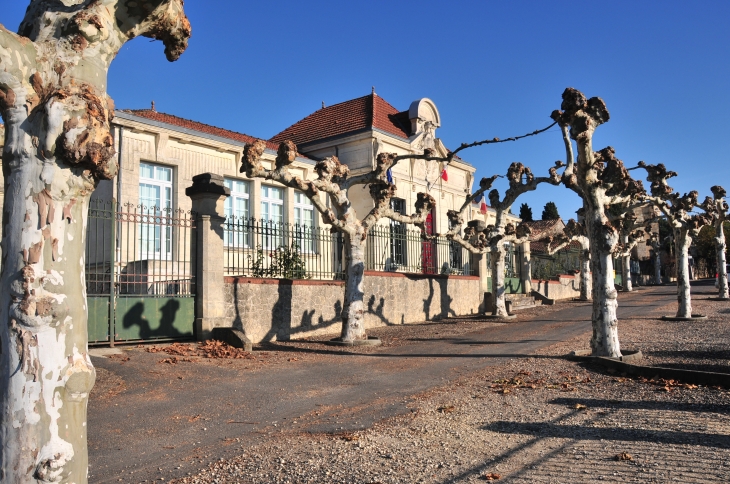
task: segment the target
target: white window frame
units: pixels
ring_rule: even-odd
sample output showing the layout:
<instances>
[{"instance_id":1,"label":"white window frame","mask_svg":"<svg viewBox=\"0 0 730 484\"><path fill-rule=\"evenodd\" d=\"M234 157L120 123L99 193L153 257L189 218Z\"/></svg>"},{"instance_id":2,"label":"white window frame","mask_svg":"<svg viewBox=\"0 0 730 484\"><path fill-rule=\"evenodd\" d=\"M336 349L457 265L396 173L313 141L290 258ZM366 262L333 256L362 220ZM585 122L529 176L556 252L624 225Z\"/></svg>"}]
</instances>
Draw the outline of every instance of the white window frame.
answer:
<instances>
[{"instance_id":1,"label":"white window frame","mask_svg":"<svg viewBox=\"0 0 730 484\"><path fill-rule=\"evenodd\" d=\"M262 246L264 250L274 250L284 245L284 225L285 221L284 212L285 205L284 203L285 193L283 188L267 185L261 185L260 201L261 205L261 228ZM281 211L281 219L274 221L271 220L272 206L279 206ZM281 194L280 198L271 196L267 194L267 190L275 190Z\"/></svg>"},{"instance_id":2,"label":"white window frame","mask_svg":"<svg viewBox=\"0 0 730 484\"><path fill-rule=\"evenodd\" d=\"M226 223L231 225L234 230L224 230L224 245L228 247L246 248L250 248L250 229L251 225L250 214L251 203L250 196L251 183L247 181L228 177L224 178L224 185L231 190L230 195L225 201L225 214L227 221ZM233 210L239 201L243 201L245 206L242 215L240 210ZM246 187L246 191L240 191L236 189L240 186Z\"/></svg>"},{"instance_id":3,"label":"white window frame","mask_svg":"<svg viewBox=\"0 0 730 484\"><path fill-rule=\"evenodd\" d=\"M314 203L303 191L295 190L294 201L294 237L299 249L303 253L316 253L317 245L316 232L317 221ZM311 212L311 225L301 219L304 212Z\"/></svg>"},{"instance_id":4,"label":"white window frame","mask_svg":"<svg viewBox=\"0 0 730 484\"><path fill-rule=\"evenodd\" d=\"M148 216L152 218L153 224L141 224L139 239L141 259L168 260L172 259L172 228L172 224L164 228L163 221L171 221L172 217L173 199L174 171L173 167L147 162L140 162L139 185L139 191L140 211L143 216ZM153 187L159 189L159 197L153 205L148 205L150 199L143 197L143 186ZM146 165L153 169L153 178L143 176L143 169ZM159 172L169 172L169 180L156 178ZM151 252L149 249L150 241L153 246ZM153 234L151 239L149 234Z\"/></svg>"}]
</instances>

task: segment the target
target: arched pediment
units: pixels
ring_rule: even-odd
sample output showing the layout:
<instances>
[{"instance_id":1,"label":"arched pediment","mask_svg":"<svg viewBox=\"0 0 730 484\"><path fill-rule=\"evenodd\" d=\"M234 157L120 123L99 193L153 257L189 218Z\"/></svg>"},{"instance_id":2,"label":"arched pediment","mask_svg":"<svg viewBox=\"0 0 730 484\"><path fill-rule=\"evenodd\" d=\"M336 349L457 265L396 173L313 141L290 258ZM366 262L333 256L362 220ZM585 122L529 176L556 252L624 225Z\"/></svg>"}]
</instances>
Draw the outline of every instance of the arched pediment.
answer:
<instances>
[{"instance_id":1,"label":"arched pediment","mask_svg":"<svg viewBox=\"0 0 730 484\"><path fill-rule=\"evenodd\" d=\"M434 102L426 97L412 102L409 108L409 118L411 122L411 134L415 135L421 132L425 123L430 122L434 128L438 128L441 124L439 112Z\"/></svg>"}]
</instances>

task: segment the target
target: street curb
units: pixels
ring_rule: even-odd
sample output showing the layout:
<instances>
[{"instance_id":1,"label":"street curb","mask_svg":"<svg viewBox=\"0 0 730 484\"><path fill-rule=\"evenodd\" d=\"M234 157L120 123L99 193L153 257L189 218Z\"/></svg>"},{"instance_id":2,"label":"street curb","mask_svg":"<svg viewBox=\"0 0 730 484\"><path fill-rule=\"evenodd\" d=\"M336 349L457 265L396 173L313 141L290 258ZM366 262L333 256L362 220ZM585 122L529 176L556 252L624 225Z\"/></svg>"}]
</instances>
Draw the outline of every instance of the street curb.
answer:
<instances>
[{"instance_id":1,"label":"street curb","mask_svg":"<svg viewBox=\"0 0 730 484\"><path fill-rule=\"evenodd\" d=\"M357 340L350 342L343 342L338 338L334 339L324 342L325 344L333 346L344 346L348 347L363 346L379 346L383 343L379 338L370 336L363 340Z\"/></svg>"},{"instance_id":2,"label":"street curb","mask_svg":"<svg viewBox=\"0 0 730 484\"><path fill-rule=\"evenodd\" d=\"M567 358L576 361L589 361L631 376L639 376L651 379L662 378L668 380L678 380L688 383L710 386L721 386L726 388L730 388L730 374L671 368L638 365L612 358L604 357L583 356L570 354Z\"/></svg>"},{"instance_id":3,"label":"street curb","mask_svg":"<svg viewBox=\"0 0 730 484\"><path fill-rule=\"evenodd\" d=\"M491 320L498 321L509 321L517 319L517 315L513 314L511 314L506 316L486 315L481 315L481 319Z\"/></svg>"},{"instance_id":4,"label":"street curb","mask_svg":"<svg viewBox=\"0 0 730 484\"><path fill-rule=\"evenodd\" d=\"M597 358L601 358L613 361L617 361L626 363L640 361L643 357L641 350L631 350L623 349L621 358L597 357L591 356L591 350L579 350L571 352L567 357L568 359L576 361L592 361Z\"/></svg>"},{"instance_id":5,"label":"street curb","mask_svg":"<svg viewBox=\"0 0 730 484\"><path fill-rule=\"evenodd\" d=\"M697 314L692 314L692 317L689 318L679 317L662 316L660 319L664 321L703 321L708 319L709 318L705 315Z\"/></svg>"}]
</instances>

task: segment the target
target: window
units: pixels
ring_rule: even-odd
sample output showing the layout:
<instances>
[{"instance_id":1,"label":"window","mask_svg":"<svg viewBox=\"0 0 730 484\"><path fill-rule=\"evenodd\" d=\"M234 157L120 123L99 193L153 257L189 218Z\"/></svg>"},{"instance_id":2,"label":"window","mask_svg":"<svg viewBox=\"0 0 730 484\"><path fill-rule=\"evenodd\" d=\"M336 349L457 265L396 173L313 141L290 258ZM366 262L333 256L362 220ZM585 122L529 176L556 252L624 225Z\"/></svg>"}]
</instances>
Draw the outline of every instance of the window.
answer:
<instances>
[{"instance_id":1,"label":"window","mask_svg":"<svg viewBox=\"0 0 730 484\"><path fill-rule=\"evenodd\" d=\"M283 232L284 194L281 188L262 185L261 202L262 226L263 248L268 250L275 249L283 245Z\"/></svg>"},{"instance_id":2,"label":"window","mask_svg":"<svg viewBox=\"0 0 730 484\"><path fill-rule=\"evenodd\" d=\"M140 163L139 197L141 206L141 211L144 216L143 223L140 227L140 241L141 259L167 259L171 258L172 236L172 168L148 163Z\"/></svg>"},{"instance_id":3,"label":"window","mask_svg":"<svg viewBox=\"0 0 730 484\"><path fill-rule=\"evenodd\" d=\"M391 264L390 270L396 270L407 265L407 226L403 223L391 220L390 225L390 236L391 242L390 246ZM396 198L391 198L391 209L395 212L404 215L406 214L406 204L404 199Z\"/></svg>"},{"instance_id":4,"label":"window","mask_svg":"<svg viewBox=\"0 0 730 484\"><path fill-rule=\"evenodd\" d=\"M304 252L315 252L315 230L314 207L312 202L303 192L295 191L294 212L294 223L295 221L294 231L295 241L298 247Z\"/></svg>"},{"instance_id":5,"label":"window","mask_svg":"<svg viewBox=\"0 0 730 484\"><path fill-rule=\"evenodd\" d=\"M249 232L251 227L249 217L249 183L245 181L226 178L223 183L231 191L230 195L225 201L226 230L224 232L224 245L242 248L246 248L250 247L250 236Z\"/></svg>"}]
</instances>

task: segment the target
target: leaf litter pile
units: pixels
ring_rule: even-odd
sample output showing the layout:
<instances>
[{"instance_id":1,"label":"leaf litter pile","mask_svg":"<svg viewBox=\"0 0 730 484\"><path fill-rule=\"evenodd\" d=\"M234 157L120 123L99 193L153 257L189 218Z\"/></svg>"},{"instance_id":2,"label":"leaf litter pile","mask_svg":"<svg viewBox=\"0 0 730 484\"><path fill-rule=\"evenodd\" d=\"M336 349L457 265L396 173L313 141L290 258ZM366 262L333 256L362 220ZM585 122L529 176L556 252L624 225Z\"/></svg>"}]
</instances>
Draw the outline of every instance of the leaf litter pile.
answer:
<instances>
[{"instance_id":1,"label":"leaf litter pile","mask_svg":"<svg viewBox=\"0 0 730 484\"><path fill-rule=\"evenodd\" d=\"M145 349L150 353L165 353L170 356L162 360L158 363L176 364L180 362L194 362L201 358L208 359L257 359L254 355L242 349L233 347L223 342L215 340L209 340L204 342L195 344L173 343L166 346L154 346Z\"/></svg>"},{"instance_id":2,"label":"leaf litter pile","mask_svg":"<svg viewBox=\"0 0 730 484\"><path fill-rule=\"evenodd\" d=\"M521 371L516 375L509 379L502 379L494 380L490 386L493 391L500 394L508 394L513 392L518 389L532 389L543 388L554 389L566 392L576 391L578 385L591 383L592 381L588 375L572 375L567 372L559 372L560 378L549 380L545 377L532 376L532 372L526 371ZM540 373L539 370L534 373Z\"/></svg>"},{"instance_id":3,"label":"leaf litter pile","mask_svg":"<svg viewBox=\"0 0 730 484\"><path fill-rule=\"evenodd\" d=\"M533 376L531 371L521 371L511 378L494 380L489 387L494 392L500 394L509 394L521 389L533 389L544 388L558 390L564 392L574 392L582 385L596 383L587 375L573 375L568 372L558 372L559 378L549 378L545 376ZM643 384L657 386L656 391L665 392L671 392L676 389L694 390L703 386L672 379L667 379L656 377L649 379L642 377L627 377L623 373L621 377L613 377L612 382L622 383L631 380ZM540 374L540 369L533 373ZM580 406L575 408L582 409Z\"/></svg>"}]
</instances>

